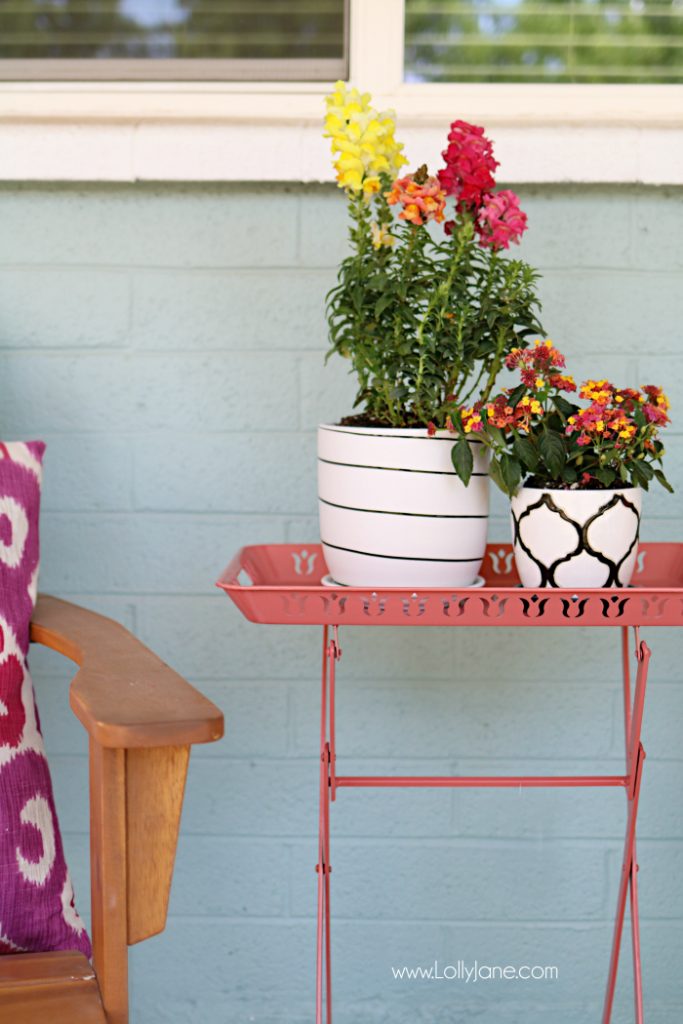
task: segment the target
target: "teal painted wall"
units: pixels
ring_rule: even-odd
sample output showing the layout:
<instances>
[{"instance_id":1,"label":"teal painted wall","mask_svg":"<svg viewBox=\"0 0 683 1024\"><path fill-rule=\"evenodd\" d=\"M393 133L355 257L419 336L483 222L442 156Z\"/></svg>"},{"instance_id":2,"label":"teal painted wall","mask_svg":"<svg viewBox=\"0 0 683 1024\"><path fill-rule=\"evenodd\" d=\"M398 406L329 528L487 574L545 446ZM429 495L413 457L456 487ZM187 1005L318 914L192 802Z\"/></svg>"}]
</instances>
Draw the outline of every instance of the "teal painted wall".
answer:
<instances>
[{"instance_id":1,"label":"teal painted wall","mask_svg":"<svg viewBox=\"0 0 683 1024\"><path fill-rule=\"evenodd\" d=\"M339 362L324 368L323 297L344 249L345 217L341 195L324 187L5 187L0 188L0 359L3 437L47 439L42 587L117 617L223 707L228 721L225 741L193 754L168 927L164 935L131 950L133 1024L311 1024L313 976L319 636L315 630L250 626L212 586L220 570L242 542L315 540L315 425L349 411L352 386ZM333 878L335 985L338 1024L583 1023L599 1019L625 822L621 792L342 792L334 809ZM348 630L344 634L339 689L339 757L348 772L620 772L622 747L616 638L600 631ZM521 189L531 225L522 253L544 271L541 289L549 335L569 355L576 374L665 383L675 405L667 466L678 495L651 492L643 536L657 540L683 537L682 191L557 186ZM683 639L672 631L650 632L653 672L644 729L647 748L639 844L646 999L651 1024L679 1021L683 1012L683 746ZM66 704L67 670L56 656L35 650L32 662L79 904L88 906L86 743ZM390 967L477 960L481 963L557 965L558 982L396 982ZM630 968L627 943L616 1020L629 1020ZM504 502L496 497L492 537L507 538Z\"/></svg>"}]
</instances>

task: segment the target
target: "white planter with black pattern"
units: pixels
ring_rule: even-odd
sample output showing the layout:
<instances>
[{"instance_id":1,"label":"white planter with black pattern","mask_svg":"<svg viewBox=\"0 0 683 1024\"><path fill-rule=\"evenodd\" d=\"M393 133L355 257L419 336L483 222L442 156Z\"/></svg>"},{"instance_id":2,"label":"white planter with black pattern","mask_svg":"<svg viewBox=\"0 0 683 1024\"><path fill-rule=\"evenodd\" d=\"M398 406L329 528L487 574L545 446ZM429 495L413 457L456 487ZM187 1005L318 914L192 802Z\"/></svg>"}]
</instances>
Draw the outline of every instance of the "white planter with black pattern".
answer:
<instances>
[{"instance_id":1,"label":"white planter with black pattern","mask_svg":"<svg viewBox=\"0 0 683 1024\"><path fill-rule=\"evenodd\" d=\"M330 574L338 584L375 587L465 587L475 583L485 552L488 519L489 489L486 454L481 444L473 440L474 474L466 488L454 472L451 460L453 437L445 430L430 438L424 429L388 429L320 425L318 432L318 485L321 540Z\"/></svg>"},{"instance_id":2,"label":"white planter with black pattern","mask_svg":"<svg viewBox=\"0 0 683 1024\"><path fill-rule=\"evenodd\" d=\"M634 571L637 556L642 497L642 489L635 487L612 490L569 490L522 487L510 502L515 560L522 584L527 587L550 587L583 588L628 586Z\"/></svg>"}]
</instances>

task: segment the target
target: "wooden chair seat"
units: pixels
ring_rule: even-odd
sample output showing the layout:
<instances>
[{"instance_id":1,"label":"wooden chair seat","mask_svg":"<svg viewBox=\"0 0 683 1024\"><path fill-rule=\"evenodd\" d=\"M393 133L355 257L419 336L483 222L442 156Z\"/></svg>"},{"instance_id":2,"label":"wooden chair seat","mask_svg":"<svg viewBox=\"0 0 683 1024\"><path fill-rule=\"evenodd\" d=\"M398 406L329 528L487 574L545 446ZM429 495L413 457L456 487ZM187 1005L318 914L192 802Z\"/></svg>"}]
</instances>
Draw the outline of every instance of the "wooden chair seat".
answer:
<instances>
[{"instance_id":1,"label":"wooden chair seat","mask_svg":"<svg viewBox=\"0 0 683 1024\"><path fill-rule=\"evenodd\" d=\"M53 953L8 955L0 957L0 1024L105 1024L106 1019L94 970L85 955L75 952L51 952Z\"/></svg>"}]
</instances>

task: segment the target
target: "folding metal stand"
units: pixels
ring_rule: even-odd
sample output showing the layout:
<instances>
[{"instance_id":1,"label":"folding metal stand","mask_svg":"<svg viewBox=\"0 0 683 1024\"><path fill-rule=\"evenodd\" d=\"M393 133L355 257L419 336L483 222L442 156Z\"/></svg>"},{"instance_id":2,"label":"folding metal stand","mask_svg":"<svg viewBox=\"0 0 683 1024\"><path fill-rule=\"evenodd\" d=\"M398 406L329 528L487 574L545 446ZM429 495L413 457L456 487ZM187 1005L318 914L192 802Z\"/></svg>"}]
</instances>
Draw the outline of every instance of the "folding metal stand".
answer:
<instances>
[{"instance_id":1,"label":"folding metal stand","mask_svg":"<svg viewBox=\"0 0 683 1024\"><path fill-rule=\"evenodd\" d=\"M333 637L329 638L328 627L324 625L321 700L319 849L317 866L318 888L316 985L316 1024L322 1024L325 1007L327 1024L332 1022L331 986L330 863L330 802L335 800L337 788L368 787L510 788L529 787L624 787L627 800L627 824L612 949L602 1022L609 1024L614 996L627 896L630 890L630 911L634 975L635 1019L638 1024L644 1024L639 927L636 850L636 822L642 770L645 754L641 741L641 732L650 650L640 639L638 627L634 627L637 665L635 692L631 700L631 679L628 643L629 627L622 627L622 649L626 775L612 776L336 776L335 707L335 682L336 664L341 658L337 625L333 627Z\"/></svg>"},{"instance_id":2,"label":"folding metal stand","mask_svg":"<svg viewBox=\"0 0 683 1024\"><path fill-rule=\"evenodd\" d=\"M330 884L330 806L340 788L395 787L479 788L562 787L624 787L627 803L627 823L602 1024L610 1024L627 901L630 909L636 1024L644 1023L637 880L636 827L641 780L645 753L640 739L651 649L640 638L640 625L670 626L683 624L683 544L654 544L641 547L635 586L624 590L603 589L575 592L559 589L533 591L520 587L514 574L510 545L489 546L485 562L487 585L481 589L454 593L435 589L412 592L396 588L373 591L363 588L330 588L318 582L325 570L321 548L315 544L303 549L289 544L242 548L218 582L250 621L323 625L321 689L319 821L317 876L316 1024L332 1023ZM344 776L336 774L335 697L336 666L342 655L339 639L340 625L426 625L617 626L621 632L624 715L625 769L624 775L552 776ZM636 677L632 688L629 630L634 632Z\"/></svg>"}]
</instances>

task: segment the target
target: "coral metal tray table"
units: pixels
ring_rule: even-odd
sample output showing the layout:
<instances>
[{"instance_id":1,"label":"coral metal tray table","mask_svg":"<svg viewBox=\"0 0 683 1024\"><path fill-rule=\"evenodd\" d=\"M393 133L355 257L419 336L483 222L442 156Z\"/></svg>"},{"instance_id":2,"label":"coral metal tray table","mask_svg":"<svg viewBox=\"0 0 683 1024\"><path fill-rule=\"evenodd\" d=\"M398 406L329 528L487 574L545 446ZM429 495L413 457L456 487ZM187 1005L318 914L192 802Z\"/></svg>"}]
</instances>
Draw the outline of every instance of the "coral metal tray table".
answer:
<instances>
[{"instance_id":1,"label":"coral metal tray table","mask_svg":"<svg viewBox=\"0 0 683 1024\"><path fill-rule=\"evenodd\" d=\"M330 841L330 805L341 787L623 787L627 802L627 818L622 866L602 1022L610 1024L626 905L629 899L634 980L635 1022L644 1022L639 927L636 845L636 822L644 757L641 732L650 650L639 634L640 626L683 626L683 544L655 543L640 546L633 583L629 588L577 590L521 588L516 574L511 545L488 545L483 565L483 586L461 590L345 587L329 583L321 545L251 545L240 550L217 582L249 621L261 623L323 626L321 697L317 939L316 980L316 1024L331 1024ZM336 770L335 703L335 668L340 658L339 627L346 625L507 626L577 626L616 627L620 629L624 708L625 772L614 776L342 776ZM629 636L632 628L635 642L635 680L632 684Z\"/></svg>"}]
</instances>

